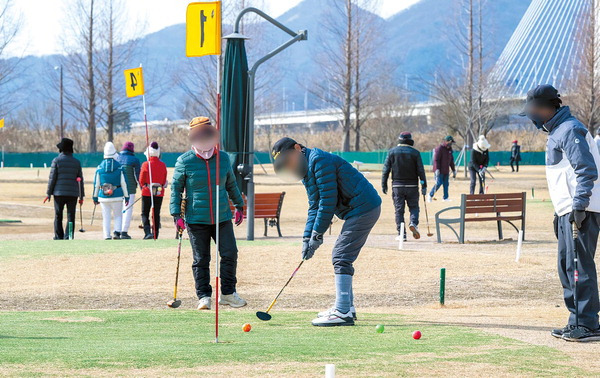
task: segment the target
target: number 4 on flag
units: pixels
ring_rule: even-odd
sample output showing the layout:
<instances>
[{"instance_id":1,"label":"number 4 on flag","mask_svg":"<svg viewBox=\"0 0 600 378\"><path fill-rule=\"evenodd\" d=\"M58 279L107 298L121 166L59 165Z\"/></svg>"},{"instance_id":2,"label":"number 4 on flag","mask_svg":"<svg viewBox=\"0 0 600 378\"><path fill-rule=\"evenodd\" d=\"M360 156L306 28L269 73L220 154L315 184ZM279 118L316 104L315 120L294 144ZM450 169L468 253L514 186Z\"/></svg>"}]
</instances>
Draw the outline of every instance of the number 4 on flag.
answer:
<instances>
[{"instance_id":1,"label":"number 4 on flag","mask_svg":"<svg viewBox=\"0 0 600 378\"><path fill-rule=\"evenodd\" d=\"M142 67L130 69L124 71L125 80L126 84L126 91L127 97L134 97L146 94L145 93L144 88L143 72Z\"/></svg>"}]
</instances>

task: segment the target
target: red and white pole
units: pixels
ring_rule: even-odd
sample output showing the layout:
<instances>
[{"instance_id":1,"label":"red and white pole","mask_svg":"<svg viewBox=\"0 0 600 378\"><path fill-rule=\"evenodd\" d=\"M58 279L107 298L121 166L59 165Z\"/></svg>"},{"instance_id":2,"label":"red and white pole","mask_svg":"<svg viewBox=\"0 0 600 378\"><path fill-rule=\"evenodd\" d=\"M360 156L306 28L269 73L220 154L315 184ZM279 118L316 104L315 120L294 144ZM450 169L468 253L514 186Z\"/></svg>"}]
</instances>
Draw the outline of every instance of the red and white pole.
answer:
<instances>
[{"instance_id":1,"label":"red and white pole","mask_svg":"<svg viewBox=\"0 0 600 378\"><path fill-rule=\"evenodd\" d=\"M219 299L220 287L219 283L220 253L220 148L221 114L221 55L218 55L217 62L217 80L216 113L216 127L219 134L219 142L216 147L216 216L215 233L216 255L215 261L216 265L215 275L216 283L215 288L216 292L215 301L216 299L215 324L215 342L218 343L219 333Z\"/></svg>"}]
</instances>

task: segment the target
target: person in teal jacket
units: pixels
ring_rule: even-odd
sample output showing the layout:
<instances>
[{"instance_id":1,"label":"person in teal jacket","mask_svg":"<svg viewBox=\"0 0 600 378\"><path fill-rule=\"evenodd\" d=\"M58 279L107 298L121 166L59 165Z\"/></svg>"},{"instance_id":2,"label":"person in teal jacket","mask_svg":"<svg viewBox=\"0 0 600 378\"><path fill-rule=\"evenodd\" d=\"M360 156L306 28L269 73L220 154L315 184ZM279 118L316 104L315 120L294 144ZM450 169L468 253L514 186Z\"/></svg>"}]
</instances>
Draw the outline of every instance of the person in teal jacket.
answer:
<instances>
[{"instance_id":1,"label":"person in teal jacket","mask_svg":"<svg viewBox=\"0 0 600 378\"><path fill-rule=\"evenodd\" d=\"M307 192L309 203L308 214L303 237L302 259L306 260L310 259L323 242L323 235L330 226L334 215L345 221L341 233L336 241L332 253L332 260L335 274L336 294L336 304L328 310L319 313L311 323L315 326L352 326L356 317L353 301L352 279L354 272L353 265L380 215L382 201L374 187L361 173L340 157L316 148L309 149L290 138L283 138L274 144L272 154L275 170L279 174L285 174L302 180Z\"/></svg>"},{"instance_id":2,"label":"person in teal jacket","mask_svg":"<svg viewBox=\"0 0 600 378\"><path fill-rule=\"evenodd\" d=\"M178 231L182 232L187 226L194 257L192 268L195 281L196 293L199 299L198 310L210 310L211 304L212 288L210 284L210 241L215 238L217 218L218 213L220 240L220 264L221 294L218 303L236 308L245 306L247 302L236 293L236 273L238 253L232 222L232 214L229 203L230 198L236 208L235 215L235 224L240 225L243 220L243 199L237 185L228 155L222 151L217 154L216 147L221 136L206 117L196 117L190 123L189 136L192 148L177 159L171 187L170 212L174 219ZM217 156L219 160L219 171L220 185L219 192L216 194ZM182 199L186 199L185 214L181 210ZM219 207L217 207L217 195L219 199Z\"/></svg>"},{"instance_id":3,"label":"person in teal jacket","mask_svg":"<svg viewBox=\"0 0 600 378\"><path fill-rule=\"evenodd\" d=\"M93 200L95 205L101 204L103 219L103 230L105 240L115 239L116 240L120 239L122 228L122 214L123 204L127 205L129 202L129 195L126 178L123 172L121 164L115 160L117 153L115 147L112 142L106 142L104 149L104 159L97 168L94 178ZM114 231L111 238L111 218L114 218Z\"/></svg>"}]
</instances>

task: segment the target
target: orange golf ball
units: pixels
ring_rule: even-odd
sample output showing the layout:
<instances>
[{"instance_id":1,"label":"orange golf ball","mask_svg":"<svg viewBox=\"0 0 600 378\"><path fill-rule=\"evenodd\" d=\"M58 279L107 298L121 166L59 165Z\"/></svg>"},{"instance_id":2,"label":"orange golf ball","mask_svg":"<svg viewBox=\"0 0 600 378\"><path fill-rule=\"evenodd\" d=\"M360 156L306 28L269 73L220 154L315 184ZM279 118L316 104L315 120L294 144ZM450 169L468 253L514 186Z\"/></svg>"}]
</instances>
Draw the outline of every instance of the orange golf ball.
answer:
<instances>
[{"instance_id":1,"label":"orange golf ball","mask_svg":"<svg viewBox=\"0 0 600 378\"><path fill-rule=\"evenodd\" d=\"M242 330L245 332L250 332L252 327L251 326L249 323L247 323L243 325Z\"/></svg>"}]
</instances>

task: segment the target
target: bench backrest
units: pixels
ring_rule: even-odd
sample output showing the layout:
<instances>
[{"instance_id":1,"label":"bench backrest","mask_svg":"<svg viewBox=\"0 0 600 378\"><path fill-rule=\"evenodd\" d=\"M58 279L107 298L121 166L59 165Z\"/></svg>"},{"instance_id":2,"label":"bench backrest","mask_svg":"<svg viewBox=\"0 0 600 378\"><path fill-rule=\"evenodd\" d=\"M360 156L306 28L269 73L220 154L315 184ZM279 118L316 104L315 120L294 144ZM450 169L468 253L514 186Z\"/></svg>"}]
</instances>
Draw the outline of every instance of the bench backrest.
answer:
<instances>
[{"instance_id":1,"label":"bench backrest","mask_svg":"<svg viewBox=\"0 0 600 378\"><path fill-rule=\"evenodd\" d=\"M285 194L285 191L280 193L255 193L255 218L278 218L280 215L282 205ZM247 200L244 195L244 217L248 216L247 215ZM230 200L230 206L233 213L235 208Z\"/></svg>"},{"instance_id":2,"label":"bench backrest","mask_svg":"<svg viewBox=\"0 0 600 378\"><path fill-rule=\"evenodd\" d=\"M462 202L461 207L464 214L481 214L490 213L499 214L520 212L521 214L525 214L526 199L526 195L525 191L520 193L508 193L490 194L462 195Z\"/></svg>"}]
</instances>

